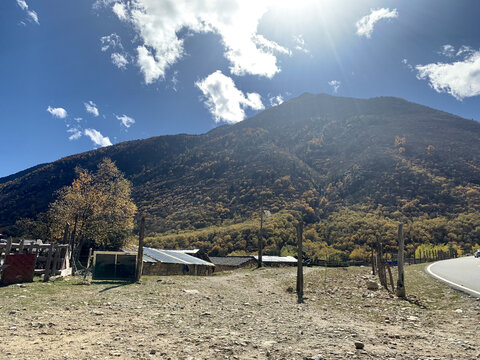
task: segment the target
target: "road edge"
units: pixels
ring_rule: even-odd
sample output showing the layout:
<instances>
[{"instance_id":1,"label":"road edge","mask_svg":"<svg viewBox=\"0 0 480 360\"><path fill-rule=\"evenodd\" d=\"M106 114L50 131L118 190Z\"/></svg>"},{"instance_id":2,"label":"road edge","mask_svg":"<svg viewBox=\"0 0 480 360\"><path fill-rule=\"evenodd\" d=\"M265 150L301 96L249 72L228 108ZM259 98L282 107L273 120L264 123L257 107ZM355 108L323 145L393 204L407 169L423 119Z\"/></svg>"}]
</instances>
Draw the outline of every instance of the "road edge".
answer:
<instances>
[{"instance_id":1,"label":"road edge","mask_svg":"<svg viewBox=\"0 0 480 360\"><path fill-rule=\"evenodd\" d=\"M437 261L425 267L425 272L437 280L444 283L453 288L456 290L466 293L471 296L475 297L480 298L480 292L477 291L456 283L446 279L434 273L431 269L431 267L439 262L440 261Z\"/></svg>"}]
</instances>

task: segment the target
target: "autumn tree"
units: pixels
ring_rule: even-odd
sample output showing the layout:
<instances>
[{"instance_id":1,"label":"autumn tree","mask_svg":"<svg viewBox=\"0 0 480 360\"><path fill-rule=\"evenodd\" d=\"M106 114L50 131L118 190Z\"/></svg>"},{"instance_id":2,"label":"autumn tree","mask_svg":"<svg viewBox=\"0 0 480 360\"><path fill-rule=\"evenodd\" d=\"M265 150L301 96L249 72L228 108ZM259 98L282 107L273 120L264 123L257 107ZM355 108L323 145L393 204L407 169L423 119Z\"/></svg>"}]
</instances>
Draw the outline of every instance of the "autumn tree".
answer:
<instances>
[{"instance_id":1,"label":"autumn tree","mask_svg":"<svg viewBox=\"0 0 480 360\"><path fill-rule=\"evenodd\" d=\"M117 249L124 245L125 238L131 233L134 224L133 220L137 209L131 198L131 184L124 176L110 159L106 158L99 163L96 173L81 169L77 169L77 175L72 184L59 190L57 199L50 204L48 213L51 221L51 235L59 242L63 237L63 233L66 223L70 224L70 231L69 238L77 255L84 244L89 243L103 249Z\"/></svg>"}]
</instances>

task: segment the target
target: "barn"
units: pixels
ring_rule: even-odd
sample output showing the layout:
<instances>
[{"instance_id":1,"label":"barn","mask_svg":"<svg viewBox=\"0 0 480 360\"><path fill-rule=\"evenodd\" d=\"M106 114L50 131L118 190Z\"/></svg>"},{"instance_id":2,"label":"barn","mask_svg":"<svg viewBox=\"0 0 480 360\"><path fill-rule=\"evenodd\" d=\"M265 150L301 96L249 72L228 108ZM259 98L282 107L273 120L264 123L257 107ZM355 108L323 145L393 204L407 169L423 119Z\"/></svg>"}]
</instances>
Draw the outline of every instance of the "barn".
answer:
<instances>
[{"instance_id":1,"label":"barn","mask_svg":"<svg viewBox=\"0 0 480 360\"><path fill-rule=\"evenodd\" d=\"M215 271L217 272L233 270L241 268L254 268L257 264L257 260L252 256L237 256L215 257L210 257L211 262L215 265Z\"/></svg>"},{"instance_id":2,"label":"barn","mask_svg":"<svg viewBox=\"0 0 480 360\"><path fill-rule=\"evenodd\" d=\"M264 265L264 266L273 267L277 267L296 266L297 264L297 260L295 257L291 256L262 256L262 261ZM258 260L258 256L254 256L255 259Z\"/></svg>"}]
</instances>

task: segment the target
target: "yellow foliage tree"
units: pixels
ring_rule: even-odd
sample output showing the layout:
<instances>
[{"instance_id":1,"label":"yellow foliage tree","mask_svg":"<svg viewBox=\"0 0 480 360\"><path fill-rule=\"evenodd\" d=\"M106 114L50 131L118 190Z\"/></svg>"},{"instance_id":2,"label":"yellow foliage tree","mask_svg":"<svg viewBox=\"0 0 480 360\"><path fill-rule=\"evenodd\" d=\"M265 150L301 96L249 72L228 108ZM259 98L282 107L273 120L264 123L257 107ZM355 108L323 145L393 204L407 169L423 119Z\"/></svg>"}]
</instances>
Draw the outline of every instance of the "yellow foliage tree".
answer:
<instances>
[{"instance_id":1,"label":"yellow foliage tree","mask_svg":"<svg viewBox=\"0 0 480 360\"><path fill-rule=\"evenodd\" d=\"M71 185L63 188L58 192L58 198L49 206L49 214L51 221L51 232L54 238L58 241L63 238L63 229L67 223L72 225L69 238L72 244L76 249L80 249L84 243L89 242L100 248L107 249L119 249L133 229L133 220L137 209L131 198L131 184L124 176L110 159L106 158L98 166L98 170L94 173L81 169L77 169L78 175Z\"/></svg>"}]
</instances>

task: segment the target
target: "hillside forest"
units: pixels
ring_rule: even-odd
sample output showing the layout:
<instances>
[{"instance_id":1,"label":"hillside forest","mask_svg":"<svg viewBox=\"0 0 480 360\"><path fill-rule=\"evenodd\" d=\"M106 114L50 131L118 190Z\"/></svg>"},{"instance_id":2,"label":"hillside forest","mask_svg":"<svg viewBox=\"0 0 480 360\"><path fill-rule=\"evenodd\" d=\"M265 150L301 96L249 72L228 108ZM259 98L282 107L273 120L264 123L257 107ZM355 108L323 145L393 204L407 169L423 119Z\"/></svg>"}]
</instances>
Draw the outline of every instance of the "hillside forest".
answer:
<instances>
[{"instance_id":1,"label":"hillside forest","mask_svg":"<svg viewBox=\"0 0 480 360\"><path fill-rule=\"evenodd\" d=\"M72 156L0 179L0 232L15 236L62 240L48 225L48 208L57 198L59 189L72 184L80 168L93 171L103 159L110 158L131 184L131 196L138 209L136 223L140 215L147 218L147 245L164 248L199 248L212 255L254 254L257 246L261 201L272 216L265 220L264 234L265 254L292 254L295 243L295 224L300 218L305 224L305 247L307 255L314 259L334 258L361 261L368 258L372 244L382 241L387 255L396 253L396 230L401 221L405 226L407 254L412 255L419 245L430 249L449 247L468 252L480 246L480 126L477 122L396 98L353 99L320 95L305 94L236 124L221 126L205 134L165 136L127 142ZM137 229L123 232L125 242L134 242Z\"/></svg>"}]
</instances>

